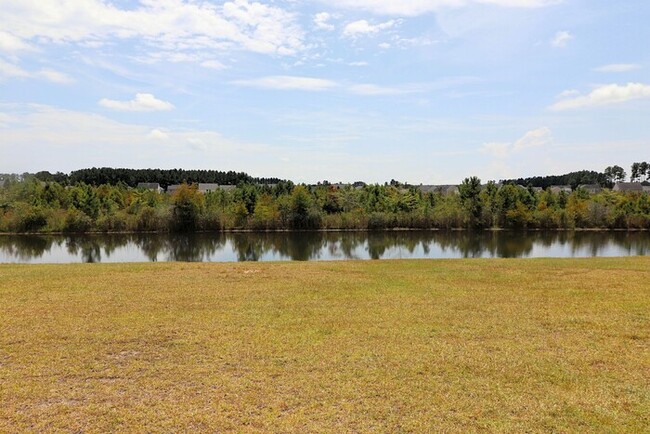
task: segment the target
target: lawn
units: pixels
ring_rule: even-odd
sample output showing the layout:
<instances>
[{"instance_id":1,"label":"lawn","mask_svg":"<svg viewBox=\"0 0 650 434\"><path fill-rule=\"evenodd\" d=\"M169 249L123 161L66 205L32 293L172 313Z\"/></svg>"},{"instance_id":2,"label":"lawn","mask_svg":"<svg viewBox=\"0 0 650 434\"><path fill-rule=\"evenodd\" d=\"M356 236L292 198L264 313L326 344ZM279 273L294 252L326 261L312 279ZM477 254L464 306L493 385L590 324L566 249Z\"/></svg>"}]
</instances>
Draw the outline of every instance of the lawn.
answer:
<instances>
[{"instance_id":1,"label":"lawn","mask_svg":"<svg viewBox=\"0 0 650 434\"><path fill-rule=\"evenodd\" d=\"M227 432L463 432L486 431L568 432L650 432L650 258L615 258L611 259L441 260L200 264L188 263L37 265L0 265L0 432Z\"/></svg>"}]
</instances>

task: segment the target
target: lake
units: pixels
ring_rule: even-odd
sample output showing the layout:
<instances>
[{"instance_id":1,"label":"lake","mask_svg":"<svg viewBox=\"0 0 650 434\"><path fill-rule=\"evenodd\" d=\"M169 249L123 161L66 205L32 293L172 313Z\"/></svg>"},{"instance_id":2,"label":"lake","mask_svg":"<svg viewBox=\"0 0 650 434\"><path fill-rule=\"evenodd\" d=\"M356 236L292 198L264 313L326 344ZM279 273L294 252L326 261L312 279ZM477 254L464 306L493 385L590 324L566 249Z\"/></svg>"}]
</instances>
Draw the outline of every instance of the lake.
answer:
<instances>
[{"instance_id":1,"label":"lake","mask_svg":"<svg viewBox=\"0 0 650 434\"><path fill-rule=\"evenodd\" d=\"M513 258L627 256L650 255L650 232L532 232L488 231L482 232L448 231L391 231L387 232L302 232L256 233L144 234L48 235L0 235L0 263L45 263L187 261L196 262L346 260L428 258Z\"/></svg>"}]
</instances>

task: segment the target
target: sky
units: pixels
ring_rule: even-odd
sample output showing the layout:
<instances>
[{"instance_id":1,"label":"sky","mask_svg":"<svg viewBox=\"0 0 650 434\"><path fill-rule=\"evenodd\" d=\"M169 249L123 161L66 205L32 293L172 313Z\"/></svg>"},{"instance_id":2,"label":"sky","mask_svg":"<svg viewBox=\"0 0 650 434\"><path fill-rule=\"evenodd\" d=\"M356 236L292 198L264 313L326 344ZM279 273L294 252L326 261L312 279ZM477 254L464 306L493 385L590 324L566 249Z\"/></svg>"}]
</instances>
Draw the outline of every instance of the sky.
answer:
<instances>
[{"instance_id":1,"label":"sky","mask_svg":"<svg viewBox=\"0 0 650 434\"><path fill-rule=\"evenodd\" d=\"M262 177L277 177L300 182L384 182L393 179L414 184L454 184L471 175L486 180L564 173L581 169L598 170L617 163L628 171L632 162L650 160L650 1L644 0L273 0L266 1L156 0L0 0L0 173L73 170L92 167L165 168L236 170Z\"/></svg>"}]
</instances>

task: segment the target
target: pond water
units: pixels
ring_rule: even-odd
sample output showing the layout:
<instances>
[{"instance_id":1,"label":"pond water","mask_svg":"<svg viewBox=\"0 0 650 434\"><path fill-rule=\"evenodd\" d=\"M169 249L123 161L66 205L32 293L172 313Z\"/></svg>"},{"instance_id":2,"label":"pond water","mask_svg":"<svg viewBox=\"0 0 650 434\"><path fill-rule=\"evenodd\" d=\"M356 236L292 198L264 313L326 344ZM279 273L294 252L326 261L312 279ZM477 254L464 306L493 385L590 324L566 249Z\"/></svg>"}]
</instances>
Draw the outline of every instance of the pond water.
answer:
<instances>
[{"instance_id":1,"label":"pond water","mask_svg":"<svg viewBox=\"0 0 650 434\"><path fill-rule=\"evenodd\" d=\"M388 232L319 232L172 234L121 234L99 235L10 235L0 236L0 263L45 263L112 262L185 261L212 262L261 261L438 258L508 258L625 256L650 255L650 232L518 232L500 231L494 232L392 231Z\"/></svg>"}]
</instances>

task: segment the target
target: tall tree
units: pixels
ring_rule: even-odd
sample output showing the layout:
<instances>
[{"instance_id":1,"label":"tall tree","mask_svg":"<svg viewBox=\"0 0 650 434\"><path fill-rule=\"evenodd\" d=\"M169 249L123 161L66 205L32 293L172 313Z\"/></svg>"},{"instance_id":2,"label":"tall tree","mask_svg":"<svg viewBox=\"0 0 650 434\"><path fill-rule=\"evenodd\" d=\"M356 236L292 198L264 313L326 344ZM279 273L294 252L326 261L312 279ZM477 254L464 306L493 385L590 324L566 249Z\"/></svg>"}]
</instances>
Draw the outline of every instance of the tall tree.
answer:
<instances>
[{"instance_id":1,"label":"tall tree","mask_svg":"<svg viewBox=\"0 0 650 434\"><path fill-rule=\"evenodd\" d=\"M623 168L617 165L613 165L615 166L610 166L606 168L604 172L606 176L610 182L619 182L624 181L627 175Z\"/></svg>"},{"instance_id":2,"label":"tall tree","mask_svg":"<svg viewBox=\"0 0 650 434\"><path fill-rule=\"evenodd\" d=\"M481 185L480 179L474 176L475 177L465 178L459 187L460 197L463 204L468 213L469 217L468 225L471 227L481 227L482 204L480 199Z\"/></svg>"},{"instance_id":3,"label":"tall tree","mask_svg":"<svg viewBox=\"0 0 650 434\"><path fill-rule=\"evenodd\" d=\"M647 181L650 176L650 165L646 161L639 163L639 177L643 177L643 181Z\"/></svg>"},{"instance_id":4,"label":"tall tree","mask_svg":"<svg viewBox=\"0 0 650 434\"><path fill-rule=\"evenodd\" d=\"M638 181L640 177L640 163L636 162L635 162L631 165L631 169L630 180L633 182Z\"/></svg>"},{"instance_id":5,"label":"tall tree","mask_svg":"<svg viewBox=\"0 0 650 434\"><path fill-rule=\"evenodd\" d=\"M175 192L173 199L174 206L172 210L173 220L173 229L182 232L190 232L198 230L199 216L204 204L204 199L202 194L198 193L196 184L191 186L184 184Z\"/></svg>"}]
</instances>

